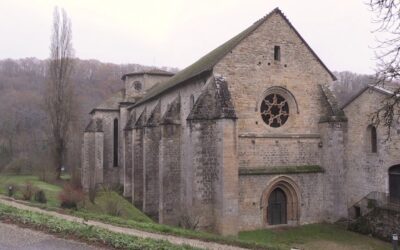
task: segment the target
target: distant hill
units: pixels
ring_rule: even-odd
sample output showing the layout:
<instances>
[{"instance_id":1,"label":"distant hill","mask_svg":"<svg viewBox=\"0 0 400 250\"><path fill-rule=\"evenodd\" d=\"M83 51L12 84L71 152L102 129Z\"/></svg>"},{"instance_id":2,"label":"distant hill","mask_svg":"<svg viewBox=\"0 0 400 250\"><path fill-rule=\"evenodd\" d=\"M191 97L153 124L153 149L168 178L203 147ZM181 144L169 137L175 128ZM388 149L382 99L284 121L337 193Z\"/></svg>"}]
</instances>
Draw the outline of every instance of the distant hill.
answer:
<instances>
[{"instance_id":1,"label":"distant hill","mask_svg":"<svg viewBox=\"0 0 400 250\"><path fill-rule=\"evenodd\" d=\"M331 89L334 93L337 98L340 105L342 105L348 101L352 97L364 88L369 84L374 84L374 79L372 75L359 74L347 71L342 72L333 72L337 79L331 86Z\"/></svg>"}]
</instances>

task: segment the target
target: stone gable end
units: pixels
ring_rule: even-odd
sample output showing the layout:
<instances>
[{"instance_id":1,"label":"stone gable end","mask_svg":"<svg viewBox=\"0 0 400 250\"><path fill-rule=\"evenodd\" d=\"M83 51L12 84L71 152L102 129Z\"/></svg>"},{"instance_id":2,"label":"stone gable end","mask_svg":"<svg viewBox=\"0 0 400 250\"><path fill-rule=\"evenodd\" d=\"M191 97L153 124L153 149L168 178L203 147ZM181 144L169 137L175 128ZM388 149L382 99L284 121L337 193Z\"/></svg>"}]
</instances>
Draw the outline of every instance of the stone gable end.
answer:
<instances>
[{"instance_id":1,"label":"stone gable end","mask_svg":"<svg viewBox=\"0 0 400 250\"><path fill-rule=\"evenodd\" d=\"M296 118L283 127L286 133L315 133L318 129L318 122L324 110L322 100L322 95L318 85L323 84L328 84L333 80L330 73L309 48L280 12L275 12L269 17L260 26L244 39L214 67L214 75L221 75L226 78L228 85L239 120L239 132L281 132L280 129L271 129L265 126L259 115L258 107L266 90L271 87L282 87L288 90L294 97L298 105L300 115L292 113ZM280 46L280 61L274 60L274 46Z\"/></svg>"}]
</instances>

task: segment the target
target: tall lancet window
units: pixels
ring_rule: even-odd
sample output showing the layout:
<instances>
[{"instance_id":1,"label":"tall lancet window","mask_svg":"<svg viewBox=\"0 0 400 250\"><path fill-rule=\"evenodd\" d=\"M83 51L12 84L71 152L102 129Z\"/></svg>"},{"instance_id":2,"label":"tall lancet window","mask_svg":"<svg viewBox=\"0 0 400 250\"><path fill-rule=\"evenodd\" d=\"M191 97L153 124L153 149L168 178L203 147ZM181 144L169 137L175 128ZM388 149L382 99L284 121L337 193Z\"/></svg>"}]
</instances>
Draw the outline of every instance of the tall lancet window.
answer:
<instances>
[{"instance_id":1,"label":"tall lancet window","mask_svg":"<svg viewBox=\"0 0 400 250\"><path fill-rule=\"evenodd\" d=\"M372 153L376 153L377 151L377 133L376 128L375 126L371 126L371 151Z\"/></svg>"},{"instance_id":2,"label":"tall lancet window","mask_svg":"<svg viewBox=\"0 0 400 250\"><path fill-rule=\"evenodd\" d=\"M194 101L195 103L194 97L192 94L190 97L190 110L192 110L194 106Z\"/></svg>"},{"instance_id":3,"label":"tall lancet window","mask_svg":"<svg viewBox=\"0 0 400 250\"><path fill-rule=\"evenodd\" d=\"M367 138L366 142L367 146L367 152L372 153L377 153L377 146L378 148L377 142L378 144L377 137L377 130L375 126L371 125L370 124L367 128Z\"/></svg>"},{"instance_id":4,"label":"tall lancet window","mask_svg":"<svg viewBox=\"0 0 400 250\"><path fill-rule=\"evenodd\" d=\"M118 119L114 119L113 130L113 166L116 167L118 166L118 133Z\"/></svg>"}]
</instances>

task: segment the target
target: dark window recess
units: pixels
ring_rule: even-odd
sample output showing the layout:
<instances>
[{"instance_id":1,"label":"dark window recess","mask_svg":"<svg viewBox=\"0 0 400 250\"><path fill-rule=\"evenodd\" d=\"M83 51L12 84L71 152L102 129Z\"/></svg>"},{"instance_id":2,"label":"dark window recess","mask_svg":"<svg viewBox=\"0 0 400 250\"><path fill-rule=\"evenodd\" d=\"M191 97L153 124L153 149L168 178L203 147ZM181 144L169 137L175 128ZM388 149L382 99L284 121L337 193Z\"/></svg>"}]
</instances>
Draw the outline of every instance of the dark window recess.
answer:
<instances>
[{"instance_id":1,"label":"dark window recess","mask_svg":"<svg viewBox=\"0 0 400 250\"><path fill-rule=\"evenodd\" d=\"M357 218L361 217L361 208L359 206L355 206L354 208L355 214L355 218Z\"/></svg>"},{"instance_id":2,"label":"dark window recess","mask_svg":"<svg viewBox=\"0 0 400 250\"><path fill-rule=\"evenodd\" d=\"M113 166L116 167L118 166L118 119L114 119L113 130Z\"/></svg>"},{"instance_id":3,"label":"dark window recess","mask_svg":"<svg viewBox=\"0 0 400 250\"><path fill-rule=\"evenodd\" d=\"M400 165L396 165L389 168L389 193L390 203L400 204Z\"/></svg>"},{"instance_id":4,"label":"dark window recess","mask_svg":"<svg viewBox=\"0 0 400 250\"><path fill-rule=\"evenodd\" d=\"M274 46L274 60L276 61L280 61L281 57L280 48L280 46Z\"/></svg>"},{"instance_id":5,"label":"dark window recess","mask_svg":"<svg viewBox=\"0 0 400 250\"><path fill-rule=\"evenodd\" d=\"M194 106L195 100L194 101L194 97L192 94L190 97L190 110L192 110Z\"/></svg>"},{"instance_id":6,"label":"dark window recess","mask_svg":"<svg viewBox=\"0 0 400 250\"><path fill-rule=\"evenodd\" d=\"M138 81L135 81L134 84L134 89L138 91L140 91L142 88L142 83Z\"/></svg>"},{"instance_id":7,"label":"dark window recess","mask_svg":"<svg viewBox=\"0 0 400 250\"><path fill-rule=\"evenodd\" d=\"M376 153L377 151L377 133L376 128L377 127L373 126L371 128L371 151L372 153Z\"/></svg>"}]
</instances>

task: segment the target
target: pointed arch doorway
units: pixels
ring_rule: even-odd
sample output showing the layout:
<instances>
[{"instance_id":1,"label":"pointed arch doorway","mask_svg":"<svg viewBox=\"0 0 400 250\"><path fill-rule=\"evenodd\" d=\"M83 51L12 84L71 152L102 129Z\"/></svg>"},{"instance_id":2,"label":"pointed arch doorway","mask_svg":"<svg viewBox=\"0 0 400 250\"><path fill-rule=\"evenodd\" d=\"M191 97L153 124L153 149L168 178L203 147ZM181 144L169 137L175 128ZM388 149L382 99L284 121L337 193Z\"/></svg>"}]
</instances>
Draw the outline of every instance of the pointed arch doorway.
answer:
<instances>
[{"instance_id":1,"label":"pointed arch doorway","mask_svg":"<svg viewBox=\"0 0 400 250\"><path fill-rule=\"evenodd\" d=\"M280 176L271 181L270 182L264 192L261 198L261 206L263 217L263 224L268 227L268 226L283 225L297 225L299 220L299 190L295 182L291 178L284 176Z\"/></svg>"},{"instance_id":2,"label":"pointed arch doorway","mask_svg":"<svg viewBox=\"0 0 400 250\"><path fill-rule=\"evenodd\" d=\"M273 190L269 197L268 201L268 205L267 220L269 225L272 225L287 224L287 199L285 194L283 190L282 189L278 187Z\"/></svg>"}]
</instances>

